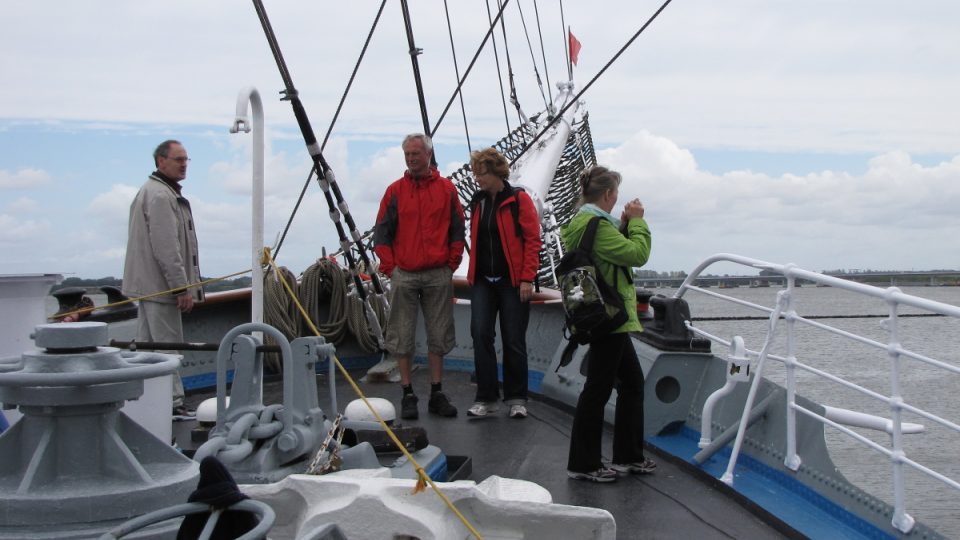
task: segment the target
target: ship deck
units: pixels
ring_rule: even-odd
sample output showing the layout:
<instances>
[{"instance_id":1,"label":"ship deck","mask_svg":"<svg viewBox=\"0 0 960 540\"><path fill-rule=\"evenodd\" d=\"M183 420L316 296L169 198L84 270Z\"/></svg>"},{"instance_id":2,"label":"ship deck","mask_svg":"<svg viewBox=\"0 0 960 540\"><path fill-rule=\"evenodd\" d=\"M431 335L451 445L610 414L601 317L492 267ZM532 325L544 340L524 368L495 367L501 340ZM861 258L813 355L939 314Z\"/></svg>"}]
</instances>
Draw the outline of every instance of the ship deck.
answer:
<instances>
[{"instance_id":1,"label":"ship deck","mask_svg":"<svg viewBox=\"0 0 960 540\"><path fill-rule=\"evenodd\" d=\"M420 397L420 418L405 424L425 427L431 444L438 446L449 456L469 456L472 468L471 479L479 482L491 475L533 481L551 492L554 503L603 508L615 517L619 538L741 538L762 539L803 537L784 524L708 477L651 449L649 455L659 463L655 474L630 476L609 484L597 484L568 479L565 468L572 420L571 411L534 398L528 405L529 415L526 419L510 419L503 408L487 417L473 419L465 414L474 397L475 389L467 372L445 372L444 390L461 413L455 418L441 418L426 412L428 390L427 369L422 367L413 373L414 387ZM397 383L357 383L367 396L387 398L399 406L400 389ZM282 401L282 385L278 381L265 383L264 403L277 403ZM356 396L347 383L338 377L338 404L341 409ZM318 375L320 407L328 407L326 375ZM208 391L188 395L188 405L195 406L214 393ZM604 459L609 458L611 434L608 426L604 439Z\"/></svg>"}]
</instances>

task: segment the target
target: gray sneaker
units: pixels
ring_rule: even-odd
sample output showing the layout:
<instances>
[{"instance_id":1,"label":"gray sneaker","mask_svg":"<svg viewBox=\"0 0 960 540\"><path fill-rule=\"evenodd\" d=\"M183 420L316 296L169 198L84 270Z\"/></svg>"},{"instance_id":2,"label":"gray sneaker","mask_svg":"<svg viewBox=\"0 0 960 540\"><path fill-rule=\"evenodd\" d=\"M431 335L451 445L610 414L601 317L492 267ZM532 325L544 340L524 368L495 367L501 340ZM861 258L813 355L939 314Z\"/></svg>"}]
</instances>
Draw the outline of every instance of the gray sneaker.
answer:
<instances>
[{"instance_id":1,"label":"gray sneaker","mask_svg":"<svg viewBox=\"0 0 960 540\"><path fill-rule=\"evenodd\" d=\"M616 481L618 477L617 472L612 469L605 467L601 467L600 469L586 473L567 470L567 473L569 478L578 480L602 483L607 483Z\"/></svg>"},{"instance_id":2,"label":"gray sneaker","mask_svg":"<svg viewBox=\"0 0 960 540\"><path fill-rule=\"evenodd\" d=\"M649 474L653 473L657 466L655 462L647 457L642 460L643 461L624 464L611 463L609 468L620 474Z\"/></svg>"}]
</instances>

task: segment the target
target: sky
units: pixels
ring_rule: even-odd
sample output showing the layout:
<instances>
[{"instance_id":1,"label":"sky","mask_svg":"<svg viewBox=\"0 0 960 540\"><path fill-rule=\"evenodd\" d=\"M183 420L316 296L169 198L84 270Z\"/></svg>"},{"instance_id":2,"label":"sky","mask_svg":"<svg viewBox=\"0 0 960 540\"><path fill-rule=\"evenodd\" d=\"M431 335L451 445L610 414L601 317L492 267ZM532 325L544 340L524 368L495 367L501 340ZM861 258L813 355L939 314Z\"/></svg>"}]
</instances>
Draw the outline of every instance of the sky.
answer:
<instances>
[{"instance_id":1,"label":"sky","mask_svg":"<svg viewBox=\"0 0 960 540\"><path fill-rule=\"evenodd\" d=\"M739 1L675 0L659 16L584 94L599 162L623 173L620 201L641 198L654 239L646 270L689 270L714 253L727 252L816 271L836 269L960 269L960 106L959 40L955 38L960 4L947 1ZM276 243L310 170L310 159L288 103L278 98L283 85L252 3L222 0L152 3L105 0L75 1L4 2L0 23L0 273L54 273L87 278L122 276L129 203L153 168L151 152L168 137L183 141L192 159L183 188L195 212L204 276L220 276L250 268L251 134L230 134L241 89L255 87L263 99L267 142L265 243ZM361 230L371 227L383 189L403 173L402 135L422 129L399 2L388 2L324 153ZM582 89L662 4L646 0L563 3L563 20L556 2L513 0L506 7L507 46L520 104L527 116L543 109L543 97L567 72L563 51L566 22L583 46L572 76ZM294 82L319 140L323 139L379 7L380 2L267 2L265 6ZM443 1L413 0L411 16L431 124L435 123L457 85ZM491 45L482 52L463 90L472 149L492 144L508 131ZM319 187L312 183L276 260L298 273L339 244ZM448 2L459 70L462 75L489 25L484 1ZM461 111L456 102L436 133L437 157L442 173L451 173L469 157ZM502 34L497 34L502 73L507 71ZM720 273L753 273L744 268L721 268ZM521 11L534 49L526 46Z\"/></svg>"}]
</instances>

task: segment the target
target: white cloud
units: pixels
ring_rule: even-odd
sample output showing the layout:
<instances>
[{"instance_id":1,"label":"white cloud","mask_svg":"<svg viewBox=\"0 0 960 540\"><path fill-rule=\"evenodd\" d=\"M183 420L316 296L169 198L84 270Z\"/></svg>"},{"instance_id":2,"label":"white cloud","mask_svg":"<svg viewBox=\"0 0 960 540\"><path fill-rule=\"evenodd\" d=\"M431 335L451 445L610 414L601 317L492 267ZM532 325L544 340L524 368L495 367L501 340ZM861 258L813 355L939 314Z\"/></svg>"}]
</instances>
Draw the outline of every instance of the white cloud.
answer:
<instances>
[{"instance_id":1,"label":"white cloud","mask_svg":"<svg viewBox=\"0 0 960 540\"><path fill-rule=\"evenodd\" d=\"M51 229L51 225L49 221L42 219L30 219L22 220L7 214L0 214L0 245L5 245L11 247L15 250L31 250L33 242ZM14 256L9 253L6 256Z\"/></svg>"},{"instance_id":2,"label":"white cloud","mask_svg":"<svg viewBox=\"0 0 960 540\"><path fill-rule=\"evenodd\" d=\"M714 252L744 251L745 255L782 263L795 262L819 270L820 264L832 267L891 268L913 267L912 260L923 260L928 267L951 268L960 264L954 249L956 230L960 230L960 215L955 210L960 202L960 157L928 168L914 162L906 152L891 152L871 158L868 170L862 175L828 171L799 176L790 174L774 177L742 170L716 175L697 169L692 155L664 138L641 132L628 139L622 146L598 152L598 161L623 173L620 203L638 197L644 202L647 217L654 234L654 251L648 267L663 271L689 268Z\"/></svg>"},{"instance_id":3,"label":"white cloud","mask_svg":"<svg viewBox=\"0 0 960 540\"><path fill-rule=\"evenodd\" d=\"M960 89L960 75L947 68L960 53L953 23L960 14L955 2L933 0L905 13L898 1L873 2L869 11L850 5L821 4L826 10L786 3L744 2L729 4L693 0L670 5L587 93L598 142L616 144L642 127L689 147L824 151L954 153L960 144L960 110L952 104ZM238 89L252 84L260 88L269 125L294 126L289 105L275 99L280 80L253 9L222 0L203 3L173 0L164 8L173 13L191 13L180 25L181 39L162 41L163 27L156 24L156 8L105 1L66 6L47 0L8 5L0 48L0 67L13 83L0 88L0 117L90 120L92 125L139 121L229 125ZM335 109L373 19L376 6L317 3L296 6L270 5L268 11L281 48L319 137ZM388 137L420 128L399 8L391 3L385 11L340 117L338 132L350 137ZM584 46L574 76L583 87L656 9L660 1L607 1L601 11L588 2L565 6L567 20ZM414 4L411 8L431 122L435 121L455 87L445 20L435 6ZM491 56L482 53L464 90L473 138L495 139L503 134L501 92ZM517 92L528 115L543 106L523 40L517 10L507 9L508 30L516 30L511 51ZM461 72L487 28L484 5L464 2L450 5ZM549 70L538 65L540 77L555 82L565 71L559 11L549 6L539 9ZM454 102L438 138L461 137L459 102ZM309 23L315 20L337 21L318 36ZM43 40L49 34L78 45L65 49ZM124 70L89 70L89 61L106 66L125 66ZM152 84L158 75L178 82L173 85ZM62 15L55 20L41 15L53 9Z\"/></svg>"},{"instance_id":4,"label":"white cloud","mask_svg":"<svg viewBox=\"0 0 960 540\"><path fill-rule=\"evenodd\" d=\"M109 253L125 249L130 205L140 188L123 184L115 184L110 187L109 191L95 195L85 209L83 227L70 231L74 234L82 235L77 245L79 253L87 253L105 251ZM105 264L109 261L116 261L116 257L112 255L103 260ZM122 255L120 261L122 267Z\"/></svg>"},{"instance_id":5,"label":"white cloud","mask_svg":"<svg viewBox=\"0 0 960 540\"><path fill-rule=\"evenodd\" d=\"M93 198L87 208L88 215L99 217L120 215L124 216L124 222L129 212L129 208L139 189L139 187L121 184L114 184L107 192L98 194Z\"/></svg>"},{"instance_id":6,"label":"white cloud","mask_svg":"<svg viewBox=\"0 0 960 540\"><path fill-rule=\"evenodd\" d=\"M374 203L378 204L389 184L403 176L406 167L402 149L397 145L392 145L379 151L371 157L368 163L357 172L357 185L364 188L357 193L361 201Z\"/></svg>"},{"instance_id":7,"label":"white cloud","mask_svg":"<svg viewBox=\"0 0 960 540\"><path fill-rule=\"evenodd\" d=\"M28 168L24 168L13 172L5 170L0 170L0 189L25 189L39 187L50 183L51 179L50 174L43 170Z\"/></svg>"},{"instance_id":8,"label":"white cloud","mask_svg":"<svg viewBox=\"0 0 960 540\"><path fill-rule=\"evenodd\" d=\"M28 197L21 197L9 203L6 207L7 211L14 214L21 214L30 213L38 209L38 204L36 200Z\"/></svg>"}]
</instances>

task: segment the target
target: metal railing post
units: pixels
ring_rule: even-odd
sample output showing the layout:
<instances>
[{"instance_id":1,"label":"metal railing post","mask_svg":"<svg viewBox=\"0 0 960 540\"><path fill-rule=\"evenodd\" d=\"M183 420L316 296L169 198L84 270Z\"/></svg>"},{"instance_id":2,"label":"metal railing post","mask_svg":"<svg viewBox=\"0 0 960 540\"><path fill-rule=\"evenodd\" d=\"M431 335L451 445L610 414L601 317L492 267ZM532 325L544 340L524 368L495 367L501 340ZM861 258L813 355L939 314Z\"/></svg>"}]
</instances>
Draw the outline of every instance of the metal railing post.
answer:
<instances>
[{"instance_id":1,"label":"metal railing post","mask_svg":"<svg viewBox=\"0 0 960 540\"><path fill-rule=\"evenodd\" d=\"M898 311L898 303L894 296L901 291L895 287L891 287L886 290L890 316L884 321L884 325L889 334L887 350L890 362L890 385L891 391L889 402L892 423L891 438L891 460L894 488L894 511L891 524L896 528L904 533L908 532L913 528L915 521L906 511L903 459L906 455L903 449L902 416L903 401L900 377L901 373L900 343Z\"/></svg>"},{"instance_id":2,"label":"metal railing post","mask_svg":"<svg viewBox=\"0 0 960 540\"><path fill-rule=\"evenodd\" d=\"M796 392L796 367L797 363L796 350L796 337L795 332L796 328L794 299L795 277L788 273L787 284L787 290L784 294L786 302L786 324L787 352L785 360L786 414L786 446L784 461L784 465L791 470L797 471L803 461L797 453L796 432L796 412L795 408Z\"/></svg>"}]
</instances>

